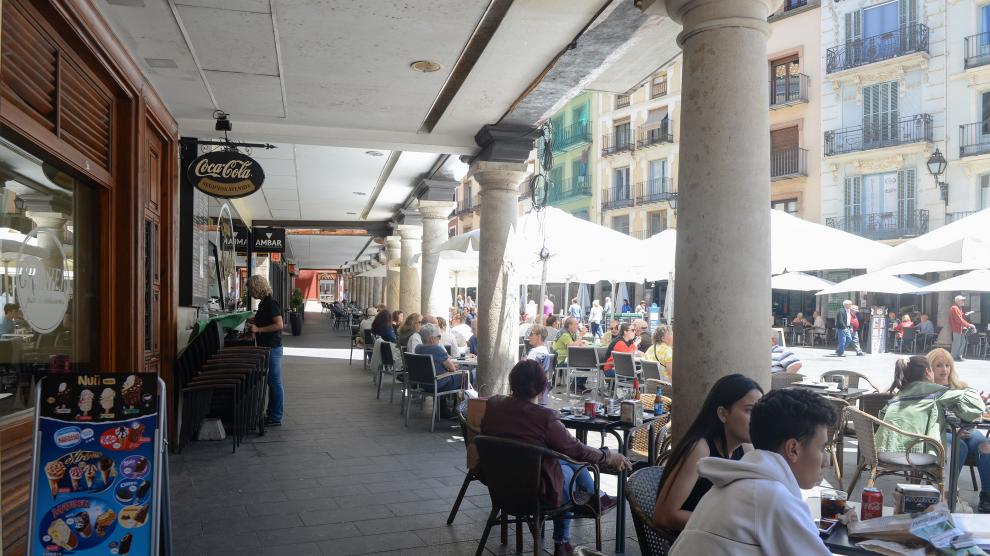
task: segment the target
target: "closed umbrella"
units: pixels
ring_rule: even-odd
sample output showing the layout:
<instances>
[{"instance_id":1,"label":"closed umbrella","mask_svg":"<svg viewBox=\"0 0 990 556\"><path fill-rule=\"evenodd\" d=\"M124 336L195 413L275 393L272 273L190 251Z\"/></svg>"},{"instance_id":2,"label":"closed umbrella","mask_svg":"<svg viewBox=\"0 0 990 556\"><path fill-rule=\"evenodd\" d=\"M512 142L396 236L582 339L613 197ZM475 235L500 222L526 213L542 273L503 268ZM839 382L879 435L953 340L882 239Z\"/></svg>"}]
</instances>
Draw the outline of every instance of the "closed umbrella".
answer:
<instances>
[{"instance_id":1,"label":"closed umbrella","mask_svg":"<svg viewBox=\"0 0 990 556\"><path fill-rule=\"evenodd\" d=\"M579 287L578 297L579 299L579 303L583 310L586 311L590 308L591 302L588 285L583 283Z\"/></svg>"}]
</instances>

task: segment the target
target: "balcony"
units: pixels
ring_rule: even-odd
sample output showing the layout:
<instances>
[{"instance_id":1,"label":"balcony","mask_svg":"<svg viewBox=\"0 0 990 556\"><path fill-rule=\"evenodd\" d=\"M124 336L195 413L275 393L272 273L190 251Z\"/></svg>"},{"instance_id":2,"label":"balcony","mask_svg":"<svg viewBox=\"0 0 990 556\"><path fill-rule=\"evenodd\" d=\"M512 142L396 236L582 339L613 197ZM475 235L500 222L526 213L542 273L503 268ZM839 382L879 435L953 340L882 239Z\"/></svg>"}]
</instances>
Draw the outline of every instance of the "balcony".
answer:
<instances>
[{"instance_id":1,"label":"balcony","mask_svg":"<svg viewBox=\"0 0 990 556\"><path fill-rule=\"evenodd\" d=\"M949 224L959 220L977 213L978 211L960 211L956 212L949 212L945 213L945 224Z\"/></svg>"},{"instance_id":2,"label":"balcony","mask_svg":"<svg viewBox=\"0 0 990 556\"><path fill-rule=\"evenodd\" d=\"M651 83L650 94L650 99L658 98L664 96L668 93L668 82L665 80L657 82Z\"/></svg>"},{"instance_id":3,"label":"balcony","mask_svg":"<svg viewBox=\"0 0 990 556\"><path fill-rule=\"evenodd\" d=\"M797 9L803 7L807 5L807 0L786 0L784 7L784 12L789 11Z\"/></svg>"},{"instance_id":4,"label":"balcony","mask_svg":"<svg viewBox=\"0 0 990 556\"><path fill-rule=\"evenodd\" d=\"M626 131L609 134L603 136L602 145L602 156L608 156L627 151L633 151L635 144L632 135L632 131L628 129Z\"/></svg>"},{"instance_id":5,"label":"balcony","mask_svg":"<svg viewBox=\"0 0 990 556\"><path fill-rule=\"evenodd\" d=\"M630 106L630 95L616 95L615 100L615 108L618 109Z\"/></svg>"},{"instance_id":6,"label":"balcony","mask_svg":"<svg viewBox=\"0 0 990 556\"><path fill-rule=\"evenodd\" d=\"M886 240L917 236L926 233L929 228L929 211L925 209L917 209L901 214L895 212L864 214L853 215L848 217L827 217L825 225L874 240Z\"/></svg>"},{"instance_id":7,"label":"balcony","mask_svg":"<svg viewBox=\"0 0 990 556\"><path fill-rule=\"evenodd\" d=\"M586 121L581 121L565 127L554 129L553 136L553 152L556 153L564 152L580 145L591 143L591 123Z\"/></svg>"},{"instance_id":8,"label":"balcony","mask_svg":"<svg viewBox=\"0 0 990 556\"><path fill-rule=\"evenodd\" d=\"M677 195L672 191L673 183L671 178L655 178L636 184L636 205L642 205L669 201Z\"/></svg>"},{"instance_id":9,"label":"balcony","mask_svg":"<svg viewBox=\"0 0 990 556\"><path fill-rule=\"evenodd\" d=\"M770 81L770 109L772 110L808 102L809 78L806 74L794 74L789 76L774 79Z\"/></svg>"},{"instance_id":10,"label":"balcony","mask_svg":"<svg viewBox=\"0 0 990 556\"><path fill-rule=\"evenodd\" d=\"M824 137L825 149L825 156L831 156L920 142L932 142L932 117L928 114L920 114L884 124L875 124L845 128L825 132Z\"/></svg>"},{"instance_id":11,"label":"balcony","mask_svg":"<svg viewBox=\"0 0 990 556\"><path fill-rule=\"evenodd\" d=\"M474 212L480 209L480 200L476 201L472 201L471 199L459 200L454 214L456 216L460 216Z\"/></svg>"},{"instance_id":12,"label":"balcony","mask_svg":"<svg viewBox=\"0 0 990 556\"><path fill-rule=\"evenodd\" d=\"M928 53L929 45L929 30L926 25L919 23L912 23L889 32L848 42L842 45L829 48L826 54L826 73L830 74L840 72L854 68L915 53Z\"/></svg>"},{"instance_id":13,"label":"balcony","mask_svg":"<svg viewBox=\"0 0 990 556\"><path fill-rule=\"evenodd\" d=\"M771 152L771 181L785 179L802 176L807 176L807 150L800 148L791 148L789 149L780 149Z\"/></svg>"},{"instance_id":14,"label":"balcony","mask_svg":"<svg viewBox=\"0 0 990 556\"><path fill-rule=\"evenodd\" d=\"M960 125L960 157L973 156L990 153L990 133L987 133L990 129L982 122Z\"/></svg>"},{"instance_id":15,"label":"balcony","mask_svg":"<svg viewBox=\"0 0 990 556\"><path fill-rule=\"evenodd\" d=\"M986 32L964 38L964 68L968 69L990 64L990 32Z\"/></svg>"},{"instance_id":16,"label":"balcony","mask_svg":"<svg viewBox=\"0 0 990 556\"><path fill-rule=\"evenodd\" d=\"M557 204L562 203L583 197L590 197L592 193L591 186L591 179L589 176L580 175L573 176L558 183L554 183L549 191L548 200L549 204Z\"/></svg>"},{"instance_id":17,"label":"balcony","mask_svg":"<svg viewBox=\"0 0 990 556\"><path fill-rule=\"evenodd\" d=\"M603 190L602 195L602 210L607 211L634 206L634 201L631 192L631 188L629 184L624 184L611 187Z\"/></svg>"},{"instance_id":18,"label":"balcony","mask_svg":"<svg viewBox=\"0 0 990 556\"><path fill-rule=\"evenodd\" d=\"M637 140L637 148L644 148L665 143L672 143L674 139L673 136L673 124L671 119L665 119L660 127L649 129L643 129L639 130Z\"/></svg>"}]
</instances>

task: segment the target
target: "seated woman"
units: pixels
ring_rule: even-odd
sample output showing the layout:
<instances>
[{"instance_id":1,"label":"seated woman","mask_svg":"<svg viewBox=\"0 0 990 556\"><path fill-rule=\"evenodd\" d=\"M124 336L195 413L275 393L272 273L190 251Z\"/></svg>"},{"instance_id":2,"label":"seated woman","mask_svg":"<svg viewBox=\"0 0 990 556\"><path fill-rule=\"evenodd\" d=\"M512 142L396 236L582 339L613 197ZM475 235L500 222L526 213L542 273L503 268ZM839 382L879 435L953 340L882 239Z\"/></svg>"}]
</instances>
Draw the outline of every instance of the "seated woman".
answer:
<instances>
[{"instance_id":1,"label":"seated woman","mask_svg":"<svg viewBox=\"0 0 990 556\"><path fill-rule=\"evenodd\" d=\"M908 358L898 359L895 366L894 382L888 391L897 393L880 412L880 418L894 426L911 433L925 435L945 443L945 410L950 410L963 421L971 421L982 415L986 405L977 391L971 388L951 389L933 382L934 377L927 358L923 356L912 356ZM876 434L877 452L903 456L911 441L903 435L881 427ZM934 449L918 443L911 447L912 452L925 452L934 455Z\"/></svg>"},{"instance_id":2,"label":"seated woman","mask_svg":"<svg viewBox=\"0 0 990 556\"><path fill-rule=\"evenodd\" d=\"M539 405L538 398L547 386L547 379L542 367L536 361L524 360L516 364L509 374L510 396L497 395L488 399L481 427L482 434L513 439L532 444L543 446L563 454L577 461L597 464L611 468L631 470L631 462L620 454L610 452L608 448L591 448L576 440L563 425L556 410ZM565 461L544 458L542 465L541 497L549 507L557 507L571 502L569 486L577 471L575 482L576 490L599 496L603 512L614 506L617 501L602 492L593 493L594 484L590 473L585 469L580 470ZM572 548L569 542L570 520L557 519L553 521L554 556L571 555Z\"/></svg>"},{"instance_id":3,"label":"seated woman","mask_svg":"<svg viewBox=\"0 0 990 556\"><path fill-rule=\"evenodd\" d=\"M397 342L401 349L405 351L411 336L419 332L421 325L421 315L418 313L411 313L406 318L402 325L399 329Z\"/></svg>"},{"instance_id":4,"label":"seated woman","mask_svg":"<svg viewBox=\"0 0 990 556\"><path fill-rule=\"evenodd\" d=\"M397 337L395 332L391 325L391 314L386 310L377 312L371 326L372 333L378 336L384 341L393 342L397 342Z\"/></svg>"},{"instance_id":5,"label":"seated woman","mask_svg":"<svg viewBox=\"0 0 990 556\"><path fill-rule=\"evenodd\" d=\"M664 324L660 324L654 331L652 339L652 345L646 349L643 360L657 362L660 366L660 375L663 380L672 381L672 353L673 331L671 326Z\"/></svg>"},{"instance_id":6,"label":"seated woman","mask_svg":"<svg viewBox=\"0 0 990 556\"><path fill-rule=\"evenodd\" d=\"M959 442L956 446L959 451L956 473L960 472L969 454L978 454L977 461L981 484L978 513L990 513L990 446L984 433L975 428L970 430L961 430ZM967 384L960 380L956 372L951 354L943 348L936 348L928 353L927 358L933 374L933 382L951 389L958 390L967 388ZM947 436L951 442L952 437L951 433Z\"/></svg>"},{"instance_id":7,"label":"seated woman","mask_svg":"<svg viewBox=\"0 0 990 556\"><path fill-rule=\"evenodd\" d=\"M455 372L457 368L444 347L440 343L441 334L438 326L428 323L421 326L419 333L424 343L416 346L415 353L420 354L427 354L432 357L435 375L439 376L449 372ZM467 387L460 376L447 376L437 381L437 388L439 392L443 392Z\"/></svg>"},{"instance_id":8,"label":"seated woman","mask_svg":"<svg viewBox=\"0 0 990 556\"><path fill-rule=\"evenodd\" d=\"M405 314L400 310L392 311L391 319L391 323L393 328L398 336L399 329L404 322L405 318Z\"/></svg>"},{"instance_id":9,"label":"seated woman","mask_svg":"<svg viewBox=\"0 0 990 556\"><path fill-rule=\"evenodd\" d=\"M630 323L625 323L619 326L618 337L615 338L608 347L606 354L607 359L603 368L605 377L615 377L613 352L617 351L623 353L637 353L641 338L637 334L636 328Z\"/></svg>"},{"instance_id":10,"label":"seated woman","mask_svg":"<svg viewBox=\"0 0 990 556\"><path fill-rule=\"evenodd\" d=\"M804 316L802 312L798 312L797 314L791 322L792 326L797 326L810 327L813 323L809 322Z\"/></svg>"},{"instance_id":11,"label":"seated woman","mask_svg":"<svg viewBox=\"0 0 990 556\"><path fill-rule=\"evenodd\" d=\"M900 350L904 334L904 330L908 328L912 328L914 325L912 320L909 314L904 314L900 321L894 325L894 331L896 334L896 347Z\"/></svg>"},{"instance_id":12,"label":"seated woman","mask_svg":"<svg viewBox=\"0 0 990 556\"><path fill-rule=\"evenodd\" d=\"M715 457L738 460L750 449L749 425L752 408L763 395L763 391L755 381L740 374L732 374L719 379L707 396L697 417L674 447L667 461L660 483L653 518L653 526L678 533L683 529L699 501L713 486L712 482L698 475L697 463L704 457Z\"/></svg>"}]
</instances>

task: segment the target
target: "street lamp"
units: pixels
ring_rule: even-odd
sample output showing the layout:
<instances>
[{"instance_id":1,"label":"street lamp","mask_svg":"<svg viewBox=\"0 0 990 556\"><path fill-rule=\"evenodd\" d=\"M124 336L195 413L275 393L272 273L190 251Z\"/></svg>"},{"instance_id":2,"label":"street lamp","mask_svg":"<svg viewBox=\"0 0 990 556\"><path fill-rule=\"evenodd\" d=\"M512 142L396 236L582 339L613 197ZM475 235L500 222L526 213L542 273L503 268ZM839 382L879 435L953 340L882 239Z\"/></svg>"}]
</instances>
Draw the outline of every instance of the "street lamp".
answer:
<instances>
[{"instance_id":1,"label":"street lamp","mask_svg":"<svg viewBox=\"0 0 990 556\"><path fill-rule=\"evenodd\" d=\"M927 161L927 166L934 179L936 184L939 188L940 192L940 197L947 206L949 200L948 195L948 183L940 181L940 176L946 172L947 162L938 148Z\"/></svg>"},{"instance_id":2,"label":"street lamp","mask_svg":"<svg viewBox=\"0 0 990 556\"><path fill-rule=\"evenodd\" d=\"M677 200L678 194L677 192L674 192L670 193L668 201L671 208L673 210L676 212L677 206Z\"/></svg>"}]
</instances>

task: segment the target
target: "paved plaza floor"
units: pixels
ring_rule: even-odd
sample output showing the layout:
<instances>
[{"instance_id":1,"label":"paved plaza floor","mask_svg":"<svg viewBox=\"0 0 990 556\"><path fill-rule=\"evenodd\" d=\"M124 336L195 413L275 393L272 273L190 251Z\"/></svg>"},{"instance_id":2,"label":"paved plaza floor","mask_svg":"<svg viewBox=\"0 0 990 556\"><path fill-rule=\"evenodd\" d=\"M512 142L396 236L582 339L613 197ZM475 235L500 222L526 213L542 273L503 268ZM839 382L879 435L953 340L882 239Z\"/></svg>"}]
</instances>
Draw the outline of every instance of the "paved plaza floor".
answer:
<instances>
[{"instance_id":1,"label":"paved plaza floor","mask_svg":"<svg viewBox=\"0 0 990 556\"><path fill-rule=\"evenodd\" d=\"M175 555L312 555L397 554L440 556L473 555L491 506L484 486L473 484L452 527L445 524L448 513L465 474L465 452L459 429L448 420L434 433L429 433L428 412L414 407L408 428L404 428L397 403L389 404L387 391L377 401L370 373L362 369L360 353L356 351L353 365L348 364L349 333L331 331L328 319L311 312L306 317L302 337L285 336L283 371L286 393L286 415L283 427L270 430L264 437L249 436L235 455L230 452L230 442L192 442L181 454L170 456ZM804 362L806 376L841 368L864 372L881 388L888 386L897 355L889 354L832 358L825 349L794 348ZM963 379L990 391L990 361L966 361L959 366ZM593 525L575 524L572 543L593 547ZM614 511L603 520L604 553L614 554ZM496 530L487 544L487 554L514 554L514 537L510 531L509 545L500 546ZM853 472L856 455L855 439L848 439L845 448L846 483ZM630 517L626 526L626 554L640 554ZM975 495L966 470L961 482L961 499L975 505ZM615 477L603 474L603 488L615 494ZM880 482L886 493L891 493L895 479ZM530 535L525 533L526 550L532 554ZM864 480L850 498L857 500ZM552 552L552 542L546 539L543 546ZM589 443L599 440L592 434Z\"/></svg>"}]
</instances>

